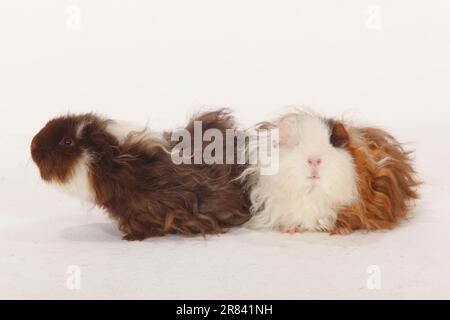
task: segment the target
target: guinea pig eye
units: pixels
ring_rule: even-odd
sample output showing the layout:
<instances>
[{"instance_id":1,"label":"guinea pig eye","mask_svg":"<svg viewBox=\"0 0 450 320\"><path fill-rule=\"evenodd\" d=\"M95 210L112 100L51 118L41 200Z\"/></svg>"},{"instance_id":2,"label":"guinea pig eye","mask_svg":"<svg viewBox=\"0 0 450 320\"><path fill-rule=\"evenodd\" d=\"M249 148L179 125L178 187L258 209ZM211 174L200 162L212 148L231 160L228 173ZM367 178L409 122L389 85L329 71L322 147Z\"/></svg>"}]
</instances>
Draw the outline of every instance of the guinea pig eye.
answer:
<instances>
[{"instance_id":1,"label":"guinea pig eye","mask_svg":"<svg viewBox=\"0 0 450 320\"><path fill-rule=\"evenodd\" d=\"M60 145L65 146L69 146L73 145L74 142L72 138L68 137L65 137L61 140Z\"/></svg>"}]
</instances>

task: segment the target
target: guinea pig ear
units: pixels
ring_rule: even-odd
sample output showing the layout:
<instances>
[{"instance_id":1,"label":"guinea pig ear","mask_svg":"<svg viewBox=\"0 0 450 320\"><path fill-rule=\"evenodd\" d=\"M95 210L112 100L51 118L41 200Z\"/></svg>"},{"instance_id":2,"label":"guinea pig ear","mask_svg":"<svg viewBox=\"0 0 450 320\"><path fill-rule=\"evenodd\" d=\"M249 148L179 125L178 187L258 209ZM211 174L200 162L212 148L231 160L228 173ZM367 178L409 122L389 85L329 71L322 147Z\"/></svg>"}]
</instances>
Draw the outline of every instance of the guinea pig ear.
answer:
<instances>
[{"instance_id":1,"label":"guinea pig ear","mask_svg":"<svg viewBox=\"0 0 450 320\"><path fill-rule=\"evenodd\" d=\"M349 136L348 132L342 122L337 121L333 120L329 120L329 125L331 130L330 139L330 143L335 147L346 147L349 143Z\"/></svg>"},{"instance_id":2,"label":"guinea pig ear","mask_svg":"<svg viewBox=\"0 0 450 320\"><path fill-rule=\"evenodd\" d=\"M279 130L279 142L280 146L286 146L291 147L297 145L299 142L297 119L295 116L288 116L280 119L277 126Z\"/></svg>"}]
</instances>

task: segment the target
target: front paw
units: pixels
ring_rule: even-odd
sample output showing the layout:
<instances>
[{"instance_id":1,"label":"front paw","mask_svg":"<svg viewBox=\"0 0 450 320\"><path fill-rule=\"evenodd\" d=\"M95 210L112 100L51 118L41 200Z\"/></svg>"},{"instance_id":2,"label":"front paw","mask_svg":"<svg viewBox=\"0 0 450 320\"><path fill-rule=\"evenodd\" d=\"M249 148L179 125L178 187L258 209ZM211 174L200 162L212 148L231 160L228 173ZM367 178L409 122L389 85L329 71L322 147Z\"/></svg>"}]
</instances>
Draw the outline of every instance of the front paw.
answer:
<instances>
[{"instance_id":1,"label":"front paw","mask_svg":"<svg viewBox=\"0 0 450 320\"><path fill-rule=\"evenodd\" d=\"M123 236L122 239L128 241L142 241L146 238L143 236L138 236L130 234L127 234Z\"/></svg>"},{"instance_id":2,"label":"front paw","mask_svg":"<svg viewBox=\"0 0 450 320\"><path fill-rule=\"evenodd\" d=\"M279 227L279 231L282 233L294 234L297 233L303 233L304 231L304 229L300 227L286 227L282 226L284 227Z\"/></svg>"},{"instance_id":3,"label":"front paw","mask_svg":"<svg viewBox=\"0 0 450 320\"><path fill-rule=\"evenodd\" d=\"M330 232L331 235L347 235L352 233L354 231L351 228L347 227L334 227Z\"/></svg>"},{"instance_id":4,"label":"front paw","mask_svg":"<svg viewBox=\"0 0 450 320\"><path fill-rule=\"evenodd\" d=\"M318 231L325 232L333 229L335 225L336 221L335 215L330 215L326 217L321 219L318 219L316 225L315 229Z\"/></svg>"}]
</instances>

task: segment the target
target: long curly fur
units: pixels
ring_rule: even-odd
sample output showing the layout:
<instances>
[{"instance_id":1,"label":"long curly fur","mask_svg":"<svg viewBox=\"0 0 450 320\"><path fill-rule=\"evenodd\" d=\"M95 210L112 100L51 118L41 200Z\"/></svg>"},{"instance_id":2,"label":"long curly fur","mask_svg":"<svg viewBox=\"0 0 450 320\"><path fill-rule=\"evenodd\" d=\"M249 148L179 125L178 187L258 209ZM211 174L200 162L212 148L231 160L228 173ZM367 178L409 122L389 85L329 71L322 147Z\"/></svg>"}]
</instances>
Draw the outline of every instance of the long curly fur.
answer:
<instances>
[{"instance_id":1,"label":"long curly fur","mask_svg":"<svg viewBox=\"0 0 450 320\"><path fill-rule=\"evenodd\" d=\"M278 128L280 132L280 169L277 175L263 177L259 172L259 167L249 167L243 174L252 204L251 208L252 218L247 225L253 229L278 228L284 232L300 232L304 230L328 231L332 234L346 234L358 229L372 230L393 228L401 219L407 217L414 202L418 197L417 188L421 184L413 167L412 152L405 150L403 145L387 132L376 128L352 126L344 122L325 118L313 112L297 110L274 121L260 124L258 128ZM319 179L313 182L306 177L310 171L309 156L319 157Z\"/></svg>"},{"instance_id":2,"label":"long curly fur","mask_svg":"<svg viewBox=\"0 0 450 320\"><path fill-rule=\"evenodd\" d=\"M121 146L122 156L120 173L110 176L103 163L97 165L93 172L100 172L93 181L97 194L97 200L119 223L119 229L126 234L126 240L139 240L153 236L161 236L171 233L187 235L224 233L228 228L242 224L249 219L247 199L238 182L233 181L245 166L224 164L210 165L174 165L165 149L158 145L148 147L146 140L136 141L129 139ZM204 131L213 128L221 130L225 138L225 130L234 128L234 122L228 111L223 110L200 115L190 121L186 128L193 134L193 120L202 121ZM107 182L106 179L114 179L116 183ZM123 186L123 190L117 190L117 186ZM174 148L174 143L167 148Z\"/></svg>"},{"instance_id":3,"label":"long curly fur","mask_svg":"<svg viewBox=\"0 0 450 320\"><path fill-rule=\"evenodd\" d=\"M414 200L418 199L417 187L421 184L412 165L411 151L405 151L403 147L393 136L381 129L367 127L363 128L350 128L350 143L347 147L353 157L358 177L358 189L360 197L360 201L352 205L342 208L339 212L336 227L331 233L340 233L345 230L368 229L392 229L400 219L406 217Z\"/></svg>"},{"instance_id":4,"label":"long curly fur","mask_svg":"<svg viewBox=\"0 0 450 320\"><path fill-rule=\"evenodd\" d=\"M113 121L90 114L79 116L66 116L52 120L33 140L32 147L33 158L40 169L43 179L71 191L83 189L92 191L93 195L88 198L107 211L111 217L117 221L125 240L142 240L149 237L178 233L183 235L210 234L224 233L228 228L244 224L250 217L246 193L242 191L241 184L236 179L245 168L245 165L225 164L174 164L171 158L171 152L177 143L170 141L170 131L159 137L144 130L128 132L119 137ZM194 121L201 121L203 131L213 128L220 130L223 134L225 147L225 130L235 128L234 119L227 109L204 113L192 118L186 127L194 140ZM74 141L70 146L57 142L68 137Z\"/></svg>"}]
</instances>

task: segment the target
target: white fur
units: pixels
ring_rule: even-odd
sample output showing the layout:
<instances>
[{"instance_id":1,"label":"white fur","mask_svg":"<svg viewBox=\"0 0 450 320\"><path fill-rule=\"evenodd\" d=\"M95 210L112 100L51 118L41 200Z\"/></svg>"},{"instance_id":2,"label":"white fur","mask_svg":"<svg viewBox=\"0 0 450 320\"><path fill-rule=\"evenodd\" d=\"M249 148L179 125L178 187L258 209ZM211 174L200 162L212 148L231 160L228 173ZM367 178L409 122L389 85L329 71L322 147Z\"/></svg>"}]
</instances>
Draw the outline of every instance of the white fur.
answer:
<instances>
[{"instance_id":1,"label":"white fur","mask_svg":"<svg viewBox=\"0 0 450 320\"><path fill-rule=\"evenodd\" d=\"M89 165L92 158L87 151L84 151L82 157L76 165L67 181L63 183L57 182L58 181L53 182L60 190L69 195L74 196L88 202L95 202L95 193L91 185L89 175ZM161 134L157 134L148 130L147 128L138 126L125 121L110 121L106 129L106 131L116 137L120 144L122 143L127 139L131 137L133 138L140 139L144 137L161 137ZM76 132L76 137L79 138L83 136L83 131L90 122L81 122L78 126Z\"/></svg>"},{"instance_id":2,"label":"white fur","mask_svg":"<svg viewBox=\"0 0 450 320\"><path fill-rule=\"evenodd\" d=\"M71 173L67 181L63 183L56 181L51 182L59 189L70 196L74 196L84 201L91 202L95 202L95 193L91 185L89 175L89 166L92 158L87 151L84 151L83 155ZM147 128L138 126L125 121L109 121L106 131L116 137L119 143L123 143L126 139L132 138L141 139L147 137L155 139L162 137L162 134L158 134L154 132L150 132ZM89 123L90 122L81 122L78 126L76 132L76 137L81 138L84 130Z\"/></svg>"},{"instance_id":3,"label":"white fur","mask_svg":"<svg viewBox=\"0 0 450 320\"><path fill-rule=\"evenodd\" d=\"M95 194L91 185L89 175L89 166L90 158L87 153L84 153L82 157L76 165L69 178L65 183L54 182L54 183L58 189L71 196L74 196L84 201L91 202L95 202Z\"/></svg>"},{"instance_id":4,"label":"white fur","mask_svg":"<svg viewBox=\"0 0 450 320\"><path fill-rule=\"evenodd\" d=\"M84 121L80 123L77 128L76 133L76 138L79 139L82 137L83 133L84 130L86 126L90 124L90 122L88 121Z\"/></svg>"},{"instance_id":5,"label":"white fur","mask_svg":"<svg viewBox=\"0 0 450 320\"><path fill-rule=\"evenodd\" d=\"M279 172L274 175L257 175L251 183L250 198L252 202L252 211L253 217L248 224L249 227L258 228L300 227L306 230L324 231L332 229L335 224L338 208L358 200L357 183L357 178L352 157L346 149L333 147L329 142L330 130L326 122L317 116L304 113L299 113L292 117L283 120L279 123L280 135L280 155ZM314 180L309 178L311 170L307 163L307 159L312 156L320 157L322 161L319 167L319 173L320 179Z\"/></svg>"},{"instance_id":6,"label":"white fur","mask_svg":"<svg viewBox=\"0 0 450 320\"><path fill-rule=\"evenodd\" d=\"M115 137L116 137L119 143L123 143L127 139L132 136L134 136L138 139L142 138L143 136L147 136L156 139L161 139L163 134L151 131L146 127L139 126L135 124L125 121L112 121L107 125L106 131Z\"/></svg>"}]
</instances>

